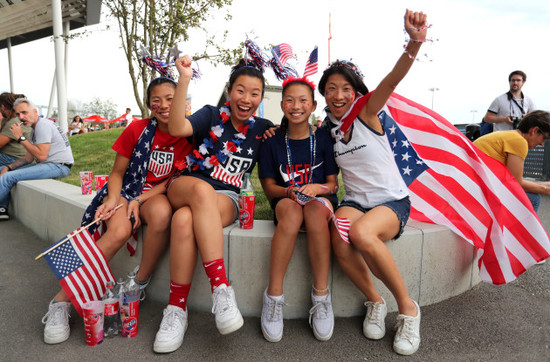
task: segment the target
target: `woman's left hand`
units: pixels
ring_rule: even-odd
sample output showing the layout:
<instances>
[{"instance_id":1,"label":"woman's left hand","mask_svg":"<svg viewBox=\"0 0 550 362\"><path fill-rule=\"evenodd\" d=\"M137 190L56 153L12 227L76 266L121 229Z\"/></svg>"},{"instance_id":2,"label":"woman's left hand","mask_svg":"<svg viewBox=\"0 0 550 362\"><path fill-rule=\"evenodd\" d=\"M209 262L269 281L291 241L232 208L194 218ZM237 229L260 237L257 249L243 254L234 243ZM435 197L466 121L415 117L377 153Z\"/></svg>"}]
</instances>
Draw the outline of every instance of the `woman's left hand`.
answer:
<instances>
[{"instance_id":1,"label":"woman's left hand","mask_svg":"<svg viewBox=\"0 0 550 362\"><path fill-rule=\"evenodd\" d=\"M314 197L321 193L322 193L321 188L319 185L320 184L307 184L302 186L297 190L300 192L306 195Z\"/></svg>"},{"instance_id":2,"label":"woman's left hand","mask_svg":"<svg viewBox=\"0 0 550 362\"><path fill-rule=\"evenodd\" d=\"M131 200L128 205L128 213L127 215L128 219L132 221L132 215L134 219L133 221L132 228L134 230L138 229L141 225L140 214L140 205L137 201L133 200Z\"/></svg>"},{"instance_id":3,"label":"woman's left hand","mask_svg":"<svg viewBox=\"0 0 550 362\"><path fill-rule=\"evenodd\" d=\"M427 15L422 12L414 12L408 9L407 8L404 18L405 27L406 31L409 35L411 40L419 42L423 42L426 38L427 34Z\"/></svg>"}]
</instances>

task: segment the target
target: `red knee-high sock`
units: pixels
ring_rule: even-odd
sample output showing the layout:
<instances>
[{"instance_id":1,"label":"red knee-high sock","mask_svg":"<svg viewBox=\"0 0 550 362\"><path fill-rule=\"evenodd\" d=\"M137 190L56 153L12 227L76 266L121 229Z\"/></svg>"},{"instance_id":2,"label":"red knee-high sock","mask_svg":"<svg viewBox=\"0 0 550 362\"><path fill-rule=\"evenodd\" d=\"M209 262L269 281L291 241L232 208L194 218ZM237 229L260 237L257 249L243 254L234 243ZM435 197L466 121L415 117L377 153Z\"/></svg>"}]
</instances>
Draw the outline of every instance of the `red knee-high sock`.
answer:
<instances>
[{"instance_id":1,"label":"red knee-high sock","mask_svg":"<svg viewBox=\"0 0 550 362\"><path fill-rule=\"evenodd\" d=\"M187 300L190 290L191 284L182 285L175 283L172 280L170 283L170 295L168 304L173 305L180 307L184 310L186 310Z\"/></svg>"},{"instance_id":2,"label":"red knee-high sock","mask_svg":"<svg viewBox=\"0 0 550 362\"><path fill-rule=\"evenodd\" d=\"M226 275L224 263L224 259L217 259L203 264L203 266L209 279L211 286L212 292L218 285L224 284L229 285Z\"/></svg>"}]
</instances>

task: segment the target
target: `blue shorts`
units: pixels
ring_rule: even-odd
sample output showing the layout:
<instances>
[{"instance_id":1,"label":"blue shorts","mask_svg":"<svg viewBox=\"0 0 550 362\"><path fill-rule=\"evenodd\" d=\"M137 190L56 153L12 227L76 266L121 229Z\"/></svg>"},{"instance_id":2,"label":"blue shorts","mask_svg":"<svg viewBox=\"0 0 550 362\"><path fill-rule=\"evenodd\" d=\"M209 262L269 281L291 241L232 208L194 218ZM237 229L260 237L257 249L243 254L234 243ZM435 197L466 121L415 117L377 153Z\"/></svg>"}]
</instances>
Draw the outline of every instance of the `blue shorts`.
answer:
<instances>
[{"instance_id":1,"label":"blue shorts","mask_svg":"<svg viewBox=\"0 0 550 362\"><path fill-rule=\"evenodd\" d=\"M385 206L389 208L394 211L398 218L400 222L400 229L397 235L393 239L399 238L403 232L410 215L410 200L408 196L402 199L386 202L376 206ZM374 208L365 208L353 201L343 201L338 207L338 209L345 206L354 208L364 213L366 213Z\"/></svg>"}]
</instances>

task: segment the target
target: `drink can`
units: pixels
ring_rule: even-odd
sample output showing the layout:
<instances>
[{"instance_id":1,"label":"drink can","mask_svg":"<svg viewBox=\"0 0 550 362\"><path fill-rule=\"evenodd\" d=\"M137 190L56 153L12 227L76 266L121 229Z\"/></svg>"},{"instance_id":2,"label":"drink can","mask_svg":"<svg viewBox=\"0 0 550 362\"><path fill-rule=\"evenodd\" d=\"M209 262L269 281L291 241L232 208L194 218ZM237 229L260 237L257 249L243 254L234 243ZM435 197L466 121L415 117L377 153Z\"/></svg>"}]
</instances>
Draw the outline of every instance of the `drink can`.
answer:
<instances>
[{"instance_id":1,"label":"drink can","mask_svg":"<svg viewBox=\"0 0 550 362\"><path fill-rule=\"evenodd\" d=\"M137 336L138 330L139 304L139 296L138 299L134 301L127 304L120 304L120 312L122 323L122 337L132 338Z\"/></svg>"},{"instance_id":2,"label":"drink can","mask_svg":"<svg viewBox=\"0 0 550 362\"><path fill-rule=\"evenodd\" d=\"M82 194L84 195L88 195L92 194L93 175L93 171L81 171L80 174L80 178Z\"/></svg>"},{"instance_id":3,"label":"drink can","mask_svg":"<svg viewBox=\"0 0 550 362\"><path fill-rule=\"evenodd\" d=\"M94 177L96 178L95 179L96 191L100 191L104 186L108 179L108 175L98 175Z\"/></svg>"},{"instance_id":4,"label":"drink can","mask_svg":"<svg viewBox=\"0 0 550 362\"><path fill-rule=\"evenodd\" d=\"M246 193L242 193L239 197L239 224L241 229L252 229L253 227L254 220L255 200L256 196L252 193L250 194Z\"/></svg>"},{"instance_id":5,"label":"drink can","mask_svg":"<svg viewBox=\"0 0 550 362\"><path fill-rule=\"evenodd\" d=\"M86 344L90 346L94 346L100 344L103 340L104 305L102 301L91 301L93 302L88 302L83 305L83 315L85 331Z\"/></svg>"}]
</instances>

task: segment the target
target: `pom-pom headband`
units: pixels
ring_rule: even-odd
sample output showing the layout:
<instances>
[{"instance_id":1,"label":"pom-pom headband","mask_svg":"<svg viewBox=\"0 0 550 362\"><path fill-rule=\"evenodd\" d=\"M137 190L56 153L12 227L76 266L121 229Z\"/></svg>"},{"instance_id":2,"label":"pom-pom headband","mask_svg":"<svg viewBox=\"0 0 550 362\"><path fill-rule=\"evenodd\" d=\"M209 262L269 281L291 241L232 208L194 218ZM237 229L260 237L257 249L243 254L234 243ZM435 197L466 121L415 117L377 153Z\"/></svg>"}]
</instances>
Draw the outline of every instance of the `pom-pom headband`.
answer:
<instances>
[{"instance_id":1,"label":"pom-pom headband","mask_svg":"<svg viewBox=\"0 0 550 362\"><path fill-rule=\"evenodd\" d=\"M177 45L173 47L169 48L169 54L168 59L173 58L173 60L166 62L162 59L158 57L152 57L147 49L142 45L138 51L138 55L140 55L142 61L152 69L156 71L160 74L162 78L166 78L170 79L176 83L176 78L173 69L174 65L174 61L178 58L181 52L178 50ZM191 79L200 79L201 75L199 71L193 68L193 74Z\"/></svg>"}]
</instances>

